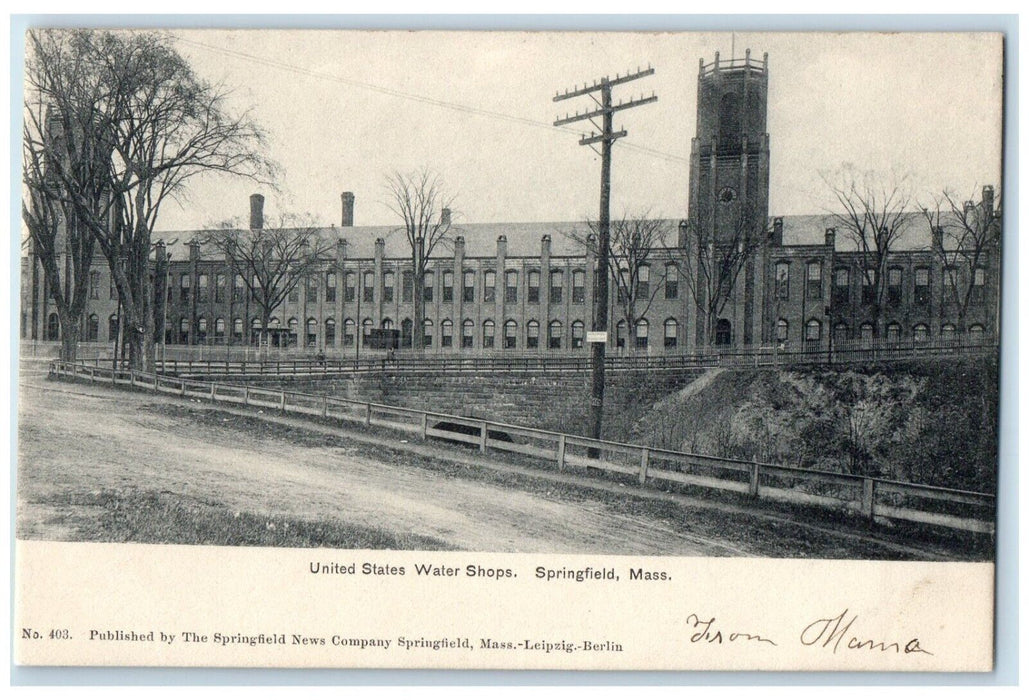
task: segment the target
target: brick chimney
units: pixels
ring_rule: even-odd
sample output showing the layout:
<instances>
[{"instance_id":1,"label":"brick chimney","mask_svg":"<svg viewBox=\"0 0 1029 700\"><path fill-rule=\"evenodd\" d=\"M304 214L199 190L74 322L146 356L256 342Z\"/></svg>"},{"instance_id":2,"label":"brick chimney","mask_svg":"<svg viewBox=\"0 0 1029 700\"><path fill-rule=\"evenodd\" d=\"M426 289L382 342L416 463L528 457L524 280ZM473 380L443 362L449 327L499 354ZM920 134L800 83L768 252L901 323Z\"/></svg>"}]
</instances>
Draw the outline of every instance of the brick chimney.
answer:
<instances>
[{"instance_id":1,"label":"brick chimney","mask_svg":"<svg viewBox=\"0 0 1029 700\"><path fill-rule=\"evenodd\" d=\"M440 220L440 224L442 227L446 227L450 226L451 222L451 210L448 208L443 208L441 214Z\"/></svg>"},{"instance_id":2,"label":"brick chimney","mask_svg":"<svg viewBox=\"0 0 1029 700\"><path fill-rule=\"evenodd\" d=\"M988 185L983 187L982 192L982 201L985 217L988 222L994 215L994 188Z\"/></svg>"},{"instance_id":3,"label":"brick chimney","mask_svg":"<svg viewBox=\"0 0 1029 700\"><path fill-rule=\"evenodd\" d=\"M836 233L836 228L827 228L825 231L825 246L833 250L835 249Z\"/></svg>"},{"instance_id":4,"label":"brick chimney","mask_svg":"<svg viewBox=\"0 0 1029 700\"><path fill-rule=\"evenodd\" d=\"M355 197L352 192L343 192L341 195L341 208L342 212L341 219L341 227L352 227L354 224L354 209Z\"/></svg>"},{"instance_id":5,"label":"brick chimney","mask_svg":"<svg viewBox=\"0 0 1029 700\"><path fill-rule=\"evenodd\" d=\"M250 197L250 230L258 230L263 228L263 207L265 199L263 195L254 193Z\"/></svg>"},{"instance_id":6,"label":"brick chimney","mask_svg":"<svg viewBox=\"0 0 1029 700\"><path fill-rule=\"evenodd\" d=\"M772 244L776 246L783 246L783 221L782 217L777 217L773 219L773 227Z\"/></svg>"}]
</instances>

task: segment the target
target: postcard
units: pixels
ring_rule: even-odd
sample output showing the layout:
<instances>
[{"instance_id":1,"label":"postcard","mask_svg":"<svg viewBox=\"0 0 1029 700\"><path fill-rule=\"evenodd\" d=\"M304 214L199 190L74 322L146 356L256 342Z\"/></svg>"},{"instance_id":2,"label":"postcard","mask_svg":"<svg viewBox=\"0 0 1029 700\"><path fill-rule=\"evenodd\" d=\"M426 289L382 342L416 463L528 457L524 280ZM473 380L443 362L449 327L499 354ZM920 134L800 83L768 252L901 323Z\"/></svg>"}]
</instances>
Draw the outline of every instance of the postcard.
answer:
<instances>
[{"instance_id":1,"label":"postcard","mask_svg":"<svg viewBox=\"0 0 1029 700\"><path fill-rule=\"evenodd\" d=\"M36 29L26 32L22 148L22 203L14 659L25 666L108 666L645 670L991 671L994 657L1003 215L1003 35L994 33L794 33Z\"/></svg>"}]
</instances>

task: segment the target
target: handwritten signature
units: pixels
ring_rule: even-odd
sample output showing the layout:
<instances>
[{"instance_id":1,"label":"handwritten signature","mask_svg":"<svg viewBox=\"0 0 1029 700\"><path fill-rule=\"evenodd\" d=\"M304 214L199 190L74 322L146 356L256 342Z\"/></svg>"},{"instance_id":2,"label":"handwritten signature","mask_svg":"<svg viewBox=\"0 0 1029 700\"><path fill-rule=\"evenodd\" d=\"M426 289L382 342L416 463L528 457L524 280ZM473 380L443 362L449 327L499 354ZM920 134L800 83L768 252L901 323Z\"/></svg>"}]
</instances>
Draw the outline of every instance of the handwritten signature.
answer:
<instances>
[{"instance_id":1,"label":"handwritten signature","mask_svg":"<svg viewBox=\"0 0 1029 700\"><path fill-rule=\"evenodd\" d=\"M848 608L835 617L817 619L801 631L800 640L805 647L819 645L824 648L832 647L833 653L837 653L842 645L845 650L862 650L910 654L915 653L934 655L922 647L919 638L912 638L902 645L900 641L878 641L872 638L864 638L864 636L848 635L858 617L855 613L851 615Z\"/></svg>"},{"instance_id":2,"label":"handwritten signature","mask_svg":"<svg viewBox=\"0 0 1029 700\"><path fill-rule=\"evenodd\" d=\"M879 640L850 632L858 616L846 609L841 613L833 617L820 618L807 625L800 634L800 644L809 647L831 648L834 654L841 650L890 652L908 654L916 653L934 655L922 646L919 638L912 638L904 642ZM704 618L696 613L690 613L684 621L688 628L695 630L688 639L692 643L724 644L732 642L755 642L779 646L777 642L765 635L751 632L724 630L724 626L716 625L716 617Z\"/></svg>"},{"instance_id":3,"label":"handwritten signature","mask_svg":"<svg viewBox=\"0 0 1029 700\"><path fill-rule=\"evenodd\" d=\"M694 643L705 642L715 644L722 644L726 642L752 641L770 644L774 646L778 646L776 642L760 635L746 632L735 631L724 633L719 629L715 627L715 617L704 620L692 612L686 619L686 624L698 630L690 636L690 641Z\"/></svg>"}]
</instances>

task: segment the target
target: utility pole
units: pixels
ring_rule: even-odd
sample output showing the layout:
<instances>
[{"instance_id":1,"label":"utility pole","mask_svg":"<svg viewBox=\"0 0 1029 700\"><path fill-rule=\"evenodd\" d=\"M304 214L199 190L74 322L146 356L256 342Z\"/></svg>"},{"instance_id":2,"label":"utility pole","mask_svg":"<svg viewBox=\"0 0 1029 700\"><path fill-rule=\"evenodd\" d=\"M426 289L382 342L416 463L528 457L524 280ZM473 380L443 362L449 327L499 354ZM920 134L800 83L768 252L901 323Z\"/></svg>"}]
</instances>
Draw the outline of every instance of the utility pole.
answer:
<instances>
[{"instance_id":1,"label":"utility pole","mask_svg":"<svg viewBox=\"0 0 1029 700\"><path fill-rule=\"evenodd\" d=\"M623 128L616 132L613 129L613 117L616 112L658 101L656 95L642 96L613 104L612 87L655 74L654 68L649 68L610 78L604 77L589 85L584 85L555 95L552 101L556 102L588 94L596 103L596 108L555 120L554 126L561 126L579 121L589 120L600 132L581 136L579 144L592 147L600 142L602 159L598 240L598 275L592 331L607 335L609 307L610 208L611 147L616 140L628 134ZM592 340L591 345L591 374L590 423L592 437L599 440L601 436L605 383L605 355L606 341ZM601 125L596 122L597 118L601 118ZM600 99L595 95L600 92ZM597 452L591 449L590 454Z\"/></svg>"}]
</instances>

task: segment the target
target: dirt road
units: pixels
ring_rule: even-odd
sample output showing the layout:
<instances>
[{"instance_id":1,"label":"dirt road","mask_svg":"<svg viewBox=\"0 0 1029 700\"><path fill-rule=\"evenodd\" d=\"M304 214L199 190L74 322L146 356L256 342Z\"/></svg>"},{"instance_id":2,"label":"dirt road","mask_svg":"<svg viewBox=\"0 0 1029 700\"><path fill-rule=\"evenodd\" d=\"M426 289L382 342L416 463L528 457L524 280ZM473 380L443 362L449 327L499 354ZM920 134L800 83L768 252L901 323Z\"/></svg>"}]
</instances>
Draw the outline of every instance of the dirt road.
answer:
<instances>
[{"instance_id":1,"label":"dirt road","mask_svg":"<svg viewBox=\"0 0 1029 700\"><path fill-rule=\"evenodd\" d=\"M662 554L718 556L748 554L742 548L673 529L668 523L621 515L599 500L568 501L362 456L357 448L305 446L281 439L254 436L241 430L194 421L159 410L168 400L99 387L51 383L27 373L22 378L19 439L18 537L63 539L69 519L45 504L61 493L115 489L144 489L214 500L228 507L258 513L315 519L328 517L359 525L434 537L459 550L558 553Z\"/></svg>"}]
</instances>

